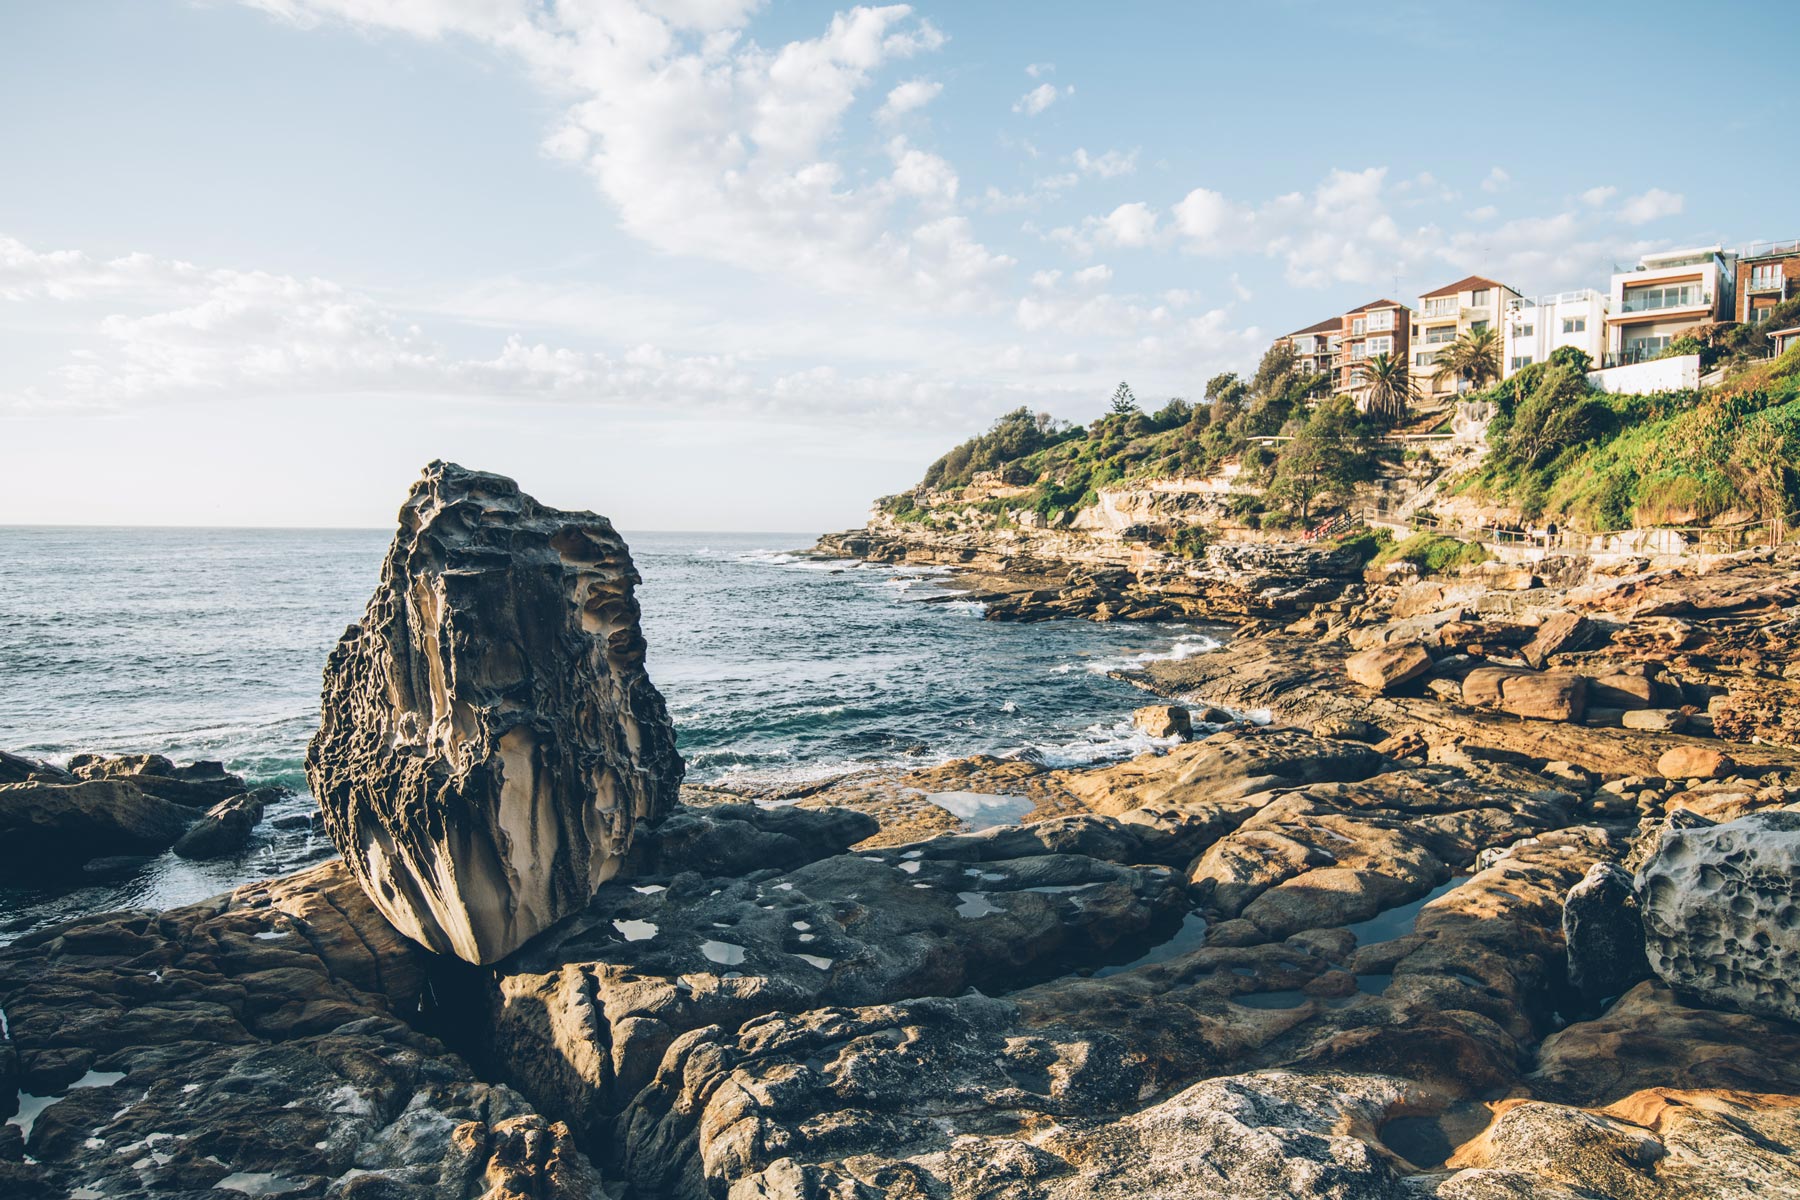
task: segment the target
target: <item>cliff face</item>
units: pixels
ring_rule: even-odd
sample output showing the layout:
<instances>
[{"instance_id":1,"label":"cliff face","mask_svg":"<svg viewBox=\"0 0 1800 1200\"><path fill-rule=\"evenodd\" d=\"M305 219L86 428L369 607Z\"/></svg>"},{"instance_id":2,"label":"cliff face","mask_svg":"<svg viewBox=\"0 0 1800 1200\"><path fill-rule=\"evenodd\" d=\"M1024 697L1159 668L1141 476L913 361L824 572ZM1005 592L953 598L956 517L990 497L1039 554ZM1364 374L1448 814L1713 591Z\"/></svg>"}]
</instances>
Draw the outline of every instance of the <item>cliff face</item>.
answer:
<instances>
[{"instance_id":1,"label":"cliff face","mask_svg":"<svg viewBox=\"0 0 1800 1200\"><path fill-rule=\"evenodd\" d=\"M1031 619L1070 615L1106 619L1219 618L1289 618L1316 603L1355 599L1360 592L1361 560L1356 554L1327 545L1276 539L1249 528L1230 512L1234 491L1227 480L1150 479L1100 491L1094 504L1045 517L1029 509L992 510L1007 499L990 479L979 479L964 490L915 494L921 509L902 517L878 505L865 528L822 536L817 553L884 563L957 566L988 574L976 592L992 619Z\"/></svg>"}]
</instances>

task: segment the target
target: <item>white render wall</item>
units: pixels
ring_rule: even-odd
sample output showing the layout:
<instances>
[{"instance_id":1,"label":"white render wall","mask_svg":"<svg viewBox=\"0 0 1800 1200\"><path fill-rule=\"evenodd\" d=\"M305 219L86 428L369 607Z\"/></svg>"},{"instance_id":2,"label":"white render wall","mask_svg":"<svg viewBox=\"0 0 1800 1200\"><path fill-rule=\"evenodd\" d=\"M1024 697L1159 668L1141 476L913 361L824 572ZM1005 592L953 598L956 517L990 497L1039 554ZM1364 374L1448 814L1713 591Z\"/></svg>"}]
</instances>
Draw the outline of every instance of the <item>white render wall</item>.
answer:
<instances>
[{"instance_id":1,"label":"white render wall","mask_svg":"<svg viewBox=\"0 0 1800 1200\"><path fill-rule=\"evenodd\" d=\"M1632 394L1647 394L1655 392L1698 388L1701 373L1700 356L1696 354L1659 359L1592 372L1587 377L1590 383L1609 393Z\"/></svg>"},{"instance_id":2,"label":"white render wall","mask_svg":"<svg viewBox=\"0 0 1800 1200\"><path fill-rule=\"evenodd\" d=\"M1507 312L1502 322L1502 376L1509 377L1522 367L1513 365L1516 358L1527 355L1534 364L1546 361L1554 350L1567 345L1582 350L1598 363L1606 348L1606 318L1609 306L1608 296L1593 289L1539 297ZM1565 333L1562 326L1567 319L1585 323L1585 328ZM1527 325L1533 329L1529 337L1522 332Z\"/></svg>"}]
</instances>

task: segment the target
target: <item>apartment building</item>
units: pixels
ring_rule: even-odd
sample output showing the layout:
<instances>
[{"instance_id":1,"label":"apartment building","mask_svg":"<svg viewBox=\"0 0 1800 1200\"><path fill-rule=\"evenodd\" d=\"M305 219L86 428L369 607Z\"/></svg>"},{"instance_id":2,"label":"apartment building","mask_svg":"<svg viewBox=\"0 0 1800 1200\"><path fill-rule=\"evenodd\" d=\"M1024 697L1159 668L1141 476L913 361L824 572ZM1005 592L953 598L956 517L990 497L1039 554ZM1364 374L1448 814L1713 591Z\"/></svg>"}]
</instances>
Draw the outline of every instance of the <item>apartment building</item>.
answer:
<instances>
[{"instance_id":1,"label":"apartment building","mask_svg":"<svg viewBox=\"0 0 1800 1200\"><path fill-rule=\"evenodd\" d=\"M1316 374L1329 374L1334 371L1341 344L1343 323L1341 317L1333 317L1276 340L1291 347L1295 353L1298 369L1305 373Z\"/></svg>"},{"instance_id":2,"label":"apartment building","mask_svg":"<svg viewBox=\"0 0 1800 1200\"><path fill-rule=\"evenodd\" d=\"M1736 319L1742 323L1761 324L1777 304L1800 294L1800 240L1781 242L1760 242L1744 248L1737 253L1736 284L1737 298Z\"/></svg>"},{"instance_id":3,"label":"apartment building","mask_svg":"<svg viewBox=\"0 0 1800 1200\"><path fill-rule=\"evenodd\" d=\"M1605 353L1609 297L1593 288L1528 298L1518 296L1508 301L1502 324L1502 373L1505 378L1532 364L1546 361L1552 351L1564 346L1584 351L1596 365L1601 362Z\"/></svg>"},{"instance_id":4,"label":"apartment building","mask_svg":"<svg viewBox=\"0 0 1800 1200\"><path fill-rule=\"evenodd\" d=\"M1714 323L1734 318L1736 255L1718 246L1645 254L1634 269L1617 271L1612 277L1605 366L1630 364L1657 357L1676 339Z\"/></svg>"},{"instance_id":5,"label":"apartment building","mask_svg":"<svg viewBox=\"0 0 1800 1200\"><path fill-rule=\"evenodd\" d=\"M1409 353L1412 318L1411 309L1397 301L1380 299L1354 309L1340 317L1339 348L1333 389L1337 392L1356 392L1364 383L1363 362L1383 353L1406 361Z\"/></svg>"},{"instance_id":6,"label":"apartment building","mask_svg":"<svg viewBox=\"0 0 1800 1200\"><path fill-rule=\"evenodd\" d=\"M1421 394L1427 402L1440 402L1469 387L1468 381L1451 377L1435 378L1442 349L1463 334L1488 328L1499 330L1508 303L1521 298L1518 292L1502 283L1476 274L1421 295L1419 311L1413 317L1411 369Z\"/></svg>"}]
</instances>

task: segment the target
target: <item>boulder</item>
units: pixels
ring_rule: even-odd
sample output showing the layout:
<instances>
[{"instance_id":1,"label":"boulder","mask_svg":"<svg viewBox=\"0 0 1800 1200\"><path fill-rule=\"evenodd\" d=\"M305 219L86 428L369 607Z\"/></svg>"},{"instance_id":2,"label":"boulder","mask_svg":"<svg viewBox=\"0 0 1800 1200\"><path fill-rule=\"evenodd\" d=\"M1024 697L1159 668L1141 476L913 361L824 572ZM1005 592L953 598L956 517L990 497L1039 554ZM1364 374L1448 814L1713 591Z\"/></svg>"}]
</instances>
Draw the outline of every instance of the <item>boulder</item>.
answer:
<instances>
[{"instance_id":1,"label":"boulder","mask_svg":"<svg viewBox=\"0 0 1800 1200\"><path fill-rule=\"evenodd\" d=\"M481 964L503 957L550 924L584 907L598 886L618 873L637 825L660 817L675 801L683 771L665 704L646 673L635 586L639 580L625 544L606 519L587 512L564 512L541 505L506 478L434 461L412 489L364 619L348 629L327 663L320 730L310 742L306 770L330 836L374 904L401 932L434 950Z\"/></svg>"},{"instance_id":2,"label":"boulder","mask_svg":"<svg viewBox=\"0 0 1800 1200\"><path fill-rule=\"evenodd\" d=\"M197 861L229 856L243 849L256 825L261 819L266 803L281 796L282 790L271 788L248 792L223 801L209 809L172 847L177 856Z\"/></svg>"},{"instance_id":3,"label":"boulder","mask_svg":"<svg viewBox=\"0 0 1800 1200\"><path fill-rule=\"evenodd\" d=\"M1378 692L1388 691L1420 676L1430 669L1432 662L1430 655L1422 646L1415 644L1389 644L1371 648L1350 656L1345 662L1345 672L1354 683Z\"/></svg>"},{"instance_id":4,"label":"boulder","mask_svg":"<svg viewBox=\"0 0 1800 1200\"><path fill-rule=\"evenodd\" d=\"M1795 880L1800 877L1800 812L1773 809L1719 825L1669 822L1663 827L1660 846L1637 877L1649 965L1674 990L1715 1006L1791 1021L1800 1021L1800 898L1796 897Z\"/></svg>"},{"instance_id":5,"label":"boulder","mask_svg":"<svg viewBox=\"0 0 1800 1200\"><path fill-rule=\"evenodd\" d=\"M4 751L0 751L0 784L8 784L34 781L43 782L71 782L74 778L60 769L44 763Z\"/></svg>"},{"instance_id":6,"label":"boulder","mask_svg":"<svg viewBox=\"0 0 1800 1200\"><path fill-rule=\"evenodd\" d=\"M1642 918L1632 876L1614 863L1595 863L1584 878L1568 892L1563 905L1562 926L1567 952L1568 981L1591 1005L1622 994L1651 975L1645 953Z\"/></svg>"},{"instance_id":7,"label":"boulder","mask_svg":"<svg viewBox=\"0 0 1800 1200\"><path fill-rule=\"evenodd\" d=\"M1311 731L1314 737L1321 738L1363 742L1375 742L1381 739L1380 731L1368 722L1351 718L1329 717L1314 724Z\"/></svg>"},{"instance_id":8,"label":"boulder","mask_svg":"<svg viewBox=\"0 0 1800 1200\"><path fill-rule=\"evenodd\" d=\"M1576 613L1558 612L1547 617L1531 640L1521 648L1521 655L1533 669L1542 670L1550 655L1580 648L1593 634L1595 625L1587 618Z\"/></svg>"},{"instance_id":9,"label":"boulder","mask_svg":"<svg viewBox=\"0 0 1800 1200\"><path fill-rule=\"evenodd\" d=\"M1645 709L1625 710L1621 715L1620 722L1625 728L1648 732L1679 732L1688 726L1688 714L1678 709Z\"/></svg>"},{"instance_id":10,"label":"boulder","mask_svg":"<svg viewBox=\"0 0 1800 1200\"><path fill-rule=\"evenodd\" d=\"M1464 702L1475 706L1495 709L1526 718L1556 721L1580 721L1585 711L1587 678L1579 675L1551 672L1543 673L1506 668L1487 667L1474 670L1463 680L1462 695Z\"/></svg>"},{"instance_id":11,"label":"boulder","mask_svg":"<svg viewBox=\"0 0 1800 1200\"><path fill-rule=\"evenodd\" d=\"M116 779L128 781L147 793L169 802L191 807L204 808L249 790L243 778L227 772L219 761L199 761L179 766L161 754L133 754L110 756L85 753L72 756L69 761L70 773L81 779Z\"/></svg>"},{"instance_id":12,"label":"boulder","mask_svg":"<svg viewBox=\"0 0 1800 1200\"><path fill-rule=\"evenodd\" d=\"M1657 770L1660 775L1673 779L1713 779L1730 775L1736 768L1736 762L1726 753L1704 745L1684 745L1672 748L1662 754L1657 763Z\"/></svg>"},{"instance_id":13,"label":"boulder","mask_svg":"<svg viewBox=\"0 0 1800 1200\"><path fill-rule=\"evenodd\" d=\"M0 862L20 869L78 863L98 856L154 853L166 849L180 837L195 815L189 810L151 795L125 780L98 779L67 783L28 782L0 785Z\"/></svg>"},{"instance_id":14,"label":"boulder","mask_svg":"<svg viewBox=\"0 0 1800 1200\"><path fill-rule=\"evenodd\" d=\"M1151 738L1187 738L1192 732L1191 714L1187 708L1177 705L1154 705L1137 708L1132 715L1133 725Z\"/></svg>"}]
</instances>

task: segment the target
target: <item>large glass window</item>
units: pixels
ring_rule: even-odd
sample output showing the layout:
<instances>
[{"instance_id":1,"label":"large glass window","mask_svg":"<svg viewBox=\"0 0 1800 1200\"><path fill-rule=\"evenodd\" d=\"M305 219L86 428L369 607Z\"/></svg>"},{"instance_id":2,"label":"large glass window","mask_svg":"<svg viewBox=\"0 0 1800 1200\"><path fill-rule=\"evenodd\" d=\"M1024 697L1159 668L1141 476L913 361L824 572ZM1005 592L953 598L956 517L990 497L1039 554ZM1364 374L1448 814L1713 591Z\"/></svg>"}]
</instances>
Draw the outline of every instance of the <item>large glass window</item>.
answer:
<instances>
[{"instance_id":1,"label":"large glass window","mask_svg":"<svg viewBox=\"0 0 1800 1200\"><path fill-rule=\"evenodd\" d=\"M1471 297L1471 307L1485 307L1490 303L1491 297L1491 289L1479 289L1472 292Z\"/></svg>"},{"instance_id":2,"label":"large glass window","mask_svg":"<svg viewBox=\"0 0 1800 1200\"><path fill-rule=\"evenodd\" d=\"M1425 299L1425 317L1435 317L1456 316L1458 309L1457 298L1454 296L1429 298Z\"/></svg>"},{"instance_id":3,"label":"large glass window","mask_svg":"<svg viewBox=\"0 0 1800 1200\"><path fill-rule=\"evenodd\" d=\"M1394 329L1394 312L1390 310L1371 313L1368 318L1368 331L1382 331Z\"/></svg>"},{"instance_id":4,"label":"large glass window","mask_svg":"<svg viewBox=\"0 0 1800 1200\"><path fill-rule=\"evenodd\" d=\"M1624 351L1628 357L1639 358L1650 358L1661 354L1669 346L1671 339L1668 335L1661 336L1641 336L1627 338L1624 343Z\"/></svg>"},{"instance_id":5,"label":"large glass window","mask_svg":"<svg viewBox=\"0 0 1800 1200\"><path fill-rule=\"evenodd\" d=\"M1390 336L1369 337L1366 344L1367 355L1386 354L1392 353L1394 337Z\"/></svg>"},{"instance_id":6,"label":"large glass window","mask_svg":"<svg viewBox=\"0 0 1800 1200\"><path fill-rule=\"evenodd\" d=\"M1429 345L1449 343L1455 340L1456 331L1454 326L1442 326L1425 329L1423 341Z\"/></svg>"},{"instance_id":7,"label":"large glass window","mask_svg":"<svg viewBox=\"0 0 1800 1200\"><path fill-rule=\"evenodd\" d=\"M1751 288L1758 290L1769 290L1778 289L1782 286L1783 271L1781 262L1754 266L1751 271Z\"/></svg>"},{"instance_id":8,"label":"large glass window","mask_svg":"<svg viewBox=\"0 0 1800 1200\"><path fill-rule=\"evenodd\" d=\"M1689 283L1646 287L1625 291L1622 308L1625 313L1671 308L1697 306L1705 303L1704 291L1699 284Z\"/></svg>"}]
</instances>

